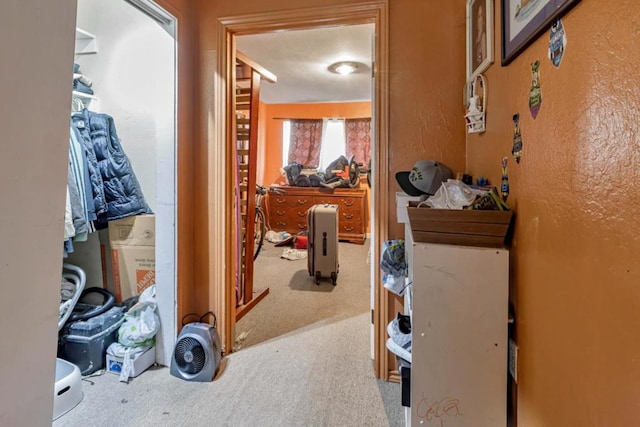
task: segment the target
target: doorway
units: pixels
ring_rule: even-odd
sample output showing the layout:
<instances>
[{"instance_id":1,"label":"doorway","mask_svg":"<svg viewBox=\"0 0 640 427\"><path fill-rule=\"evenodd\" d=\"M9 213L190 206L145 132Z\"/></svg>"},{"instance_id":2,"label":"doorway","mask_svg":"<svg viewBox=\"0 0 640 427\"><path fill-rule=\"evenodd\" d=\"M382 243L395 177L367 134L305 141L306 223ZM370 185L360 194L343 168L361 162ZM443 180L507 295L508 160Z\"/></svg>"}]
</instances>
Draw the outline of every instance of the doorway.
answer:
<instances>
[{"instance_id":1,"label":"doorway","mask_svg":"<svg viewBox=\"0 0 640 427\"><path fill-rule=\"evenodd\" d=\"M214 146L212 152L221 155L216 164L224 166L214 171L213 181L216 189L222 190L223 198L221 206L232 207L234 200L233 176L227 171L233 171L233 145L231 128L232 118L229 112L233 111L231 98L233 69L235 62L235 36L290 30L319 28L341 25L374 24L375 30L373 49L375 60L373 68L372 137L372 173L371 222L372 248L370 257L371 287L373 298L372 320L373 326L373 357L378 377L386 379L388 375L388 365L384 343L384 327L387 317L387 294L381 291L379 265L381 243L387 235L388 197L388 75L388 2L382 1L348 5L296 10L284 12L224 18L220 19L218 29L218 71L217 88L220 95L216 100L217 135L225 141L224 150ZM235 251L230 238L225 241L213 242L212 253L225 254L223 259L212 260L214 271L218 271L220 279L213 282L221 284L213 290L213 294L218 297L214 303L218 311L224 346L228 353L232 349L235 332ZM232 209L215 210L211 221L218 223L223 220L226 231L234 227Z\"/></svg>"},{"instance_id":2,"label":"doorway","mask_svg":"<svg viewBox=\"0 0 640 427\"><path fill-rule=\"evenodd\" d=\"M156 288L157 310L162 327L156 338L156 361L162 365L169 365L177 332L176 310L177 280L177 172L177 19L151 0L123 0L108 2L97 0L78 0L75 62L91 84L93 95L74 93L74 98L80 97L88 110L109 115L113 118L122 147L138 180L147 203L154 214L155 228L153 249L155 265ZM89 235L88 242L76 244L76 252L68 260L80 266L87 272L87 285L113 289L108 233L106 229Z\"/></svg>"},{"instance_id":3,"label":"doorway","mask_svg":"<svg viewBox=\"0 0 640 427\"><path fill-rule=\"evenodd\" d=\"M370 231L368 227L369 207L366 179L364 175L356 189L337 189L332 192L321 188L287 187L281 171L290 163L289 152L291 126L307 124L322 128L322 143L319 150L297 150L296 161L313 166L310 151L317 152L320 172L340 155L354 154L357 162L368 166L370 149L369 134L360 129L370 128L372 91L372 75L371 71L374 24L359 24L234 36L236 50L278 77L275 82L263 80L259 88L260 106L259 110L255 182L263 186L276 185L262 204L269 233L252 267L254 289L268 288L268 295L247 312L242 305L237 313L234 352L314 325L331 323L360 314L368 314L370 309L370 278L368 254L371 246ZM323 280L317 285L307 272L307 252L303 237L300 242L276 243L280 239L306 232L306 211L317 197L325 197L324 201L343 204L338 211L340 243L338 252L339 264L338 285L334 287L329 280ZM343 75L329 71L329 66L339 61L350 61L358 67L351 75ZM345 138L348 123L349 145Z\"/></svg>"}]
</instances>

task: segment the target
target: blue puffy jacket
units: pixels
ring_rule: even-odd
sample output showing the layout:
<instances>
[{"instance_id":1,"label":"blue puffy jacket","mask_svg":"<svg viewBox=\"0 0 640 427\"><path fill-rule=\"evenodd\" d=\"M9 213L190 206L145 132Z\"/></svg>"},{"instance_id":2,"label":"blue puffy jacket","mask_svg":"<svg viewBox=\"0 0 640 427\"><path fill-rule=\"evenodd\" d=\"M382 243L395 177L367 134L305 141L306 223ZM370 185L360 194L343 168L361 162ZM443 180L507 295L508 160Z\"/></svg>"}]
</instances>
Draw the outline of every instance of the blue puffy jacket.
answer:
<instances>
[{"instance_id":1,"label":"blue puffy jacket","mask_svg":"<svg viewBox=\"0 0 640 427\"><path fill-rule=\"evenodd\" d=\"M77 131L80 141L84 148L87 162L91 187L95 208L95 212L99 218L104 217L107 211L107 203L105 198L103 182L96 157L91 138L89 126L89 112L86 108L81 111L73 113L72 118L72 124Z\"/></svg>"},{"instance_id":2,"label":"blue puffy jacket","mask_svg":"<svg viewBox=\"0 0 640 427\"><path fill-rule=\"evenodd\" d=\"M144 213L152 213L144 198L142 190L128 159L121 146L112 117L106 114L87 111L89 121L90 135L97 164L103 182L104 194L107 205L107 210L103 217L98 216L98 220L113 220Z\"/></svg>"}]
</instances>

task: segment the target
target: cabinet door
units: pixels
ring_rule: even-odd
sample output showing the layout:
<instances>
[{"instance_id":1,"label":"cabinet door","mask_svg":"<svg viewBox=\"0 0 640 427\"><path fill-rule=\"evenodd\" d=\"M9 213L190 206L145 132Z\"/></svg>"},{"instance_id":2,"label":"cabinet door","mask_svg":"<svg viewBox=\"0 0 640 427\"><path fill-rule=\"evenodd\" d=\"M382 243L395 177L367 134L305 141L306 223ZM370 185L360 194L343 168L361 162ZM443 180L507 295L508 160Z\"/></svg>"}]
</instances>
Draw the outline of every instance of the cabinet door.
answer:
<instances>
[{"instance_id":1,"label":"cabinet door","mask_svg":"<svg viewBox=\"0 0 640 427\"><path fill-rule=\"evenodd\" d=\"M421 243L415 243L411 258L413 273L411 415L412 426L460 426L489 427L506 426L507 340L509 260L507 250Z\"/></svg>"}]
</instances>

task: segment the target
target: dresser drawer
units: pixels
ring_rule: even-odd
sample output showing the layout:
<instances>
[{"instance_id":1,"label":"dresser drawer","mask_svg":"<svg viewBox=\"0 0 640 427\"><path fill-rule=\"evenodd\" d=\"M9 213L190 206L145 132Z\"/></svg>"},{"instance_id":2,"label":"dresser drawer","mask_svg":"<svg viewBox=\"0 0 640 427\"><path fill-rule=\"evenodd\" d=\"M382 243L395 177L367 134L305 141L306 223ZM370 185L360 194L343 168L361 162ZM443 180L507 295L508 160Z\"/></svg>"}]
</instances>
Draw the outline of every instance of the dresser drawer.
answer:
<instances>
[{"instance_id":1,"label":"dresser drawer","mask_svg":"<svg viewBox=\"0 0 640 427\"><path fill-rule=\"evenodd\" d=\"M352 234L363 234L363 225L361 221L347 221L339 220L339 233Z\"/></svg>"},{"instance_id":2,"label":"dresser drawer","mask_svg":"<svg viewBox=\"0 0 640 427\"><path fill-rule=\"evenodd\" d=\"M270 194L268 198L268 208L269 224L274 231L287 231L293 234L307 229L307 212L310 207L317 204L330 204L338 206L338 216L339 238L341 240L360 244L364 243L367 228L366 219L365 202L366 192L361 189L336 189L332 191L327 189L317 188L285 187L282 194Z\"/></svg>"},{"instance_id":3,"label":"dresser drawer","mask_svg":"<svg viewBox=\"0 0 640 427\"><path fill-rule=\"evenodd\" d=\"M346 210L353 210L359 212L361 211L361 200L363 199L357 198L340 198L338 202L341 209Z\"/></svg>"},{"instance_id":4,"label":"dresser drawer","mask_svg":"<svg viewBox=\"0 0 640 427\"><path fill-rule=\"evenodd\" d=\"M298 207L307 209L314 204L314 197L308 196L286 196L278 195L270 198L270 202L271 206L277 207L288 208L294 208Z\"/></svg>"},{"instance_id":5,"label":"dresser drawer","mask_svg":"<svg viewBox=\"0 0 640 427\"><path fill-rule=\"evenodd\" d=\"M299 220L288 218L283 218L273 217L270 222L271 228L275 231L287 231L293 234L298 232L307 230L306 218Z\"/></svg>"},{"instance_id":6,"label":"dresser drawer","mask_svg":"<svg viewBox=\"0 0 640 427\"><path fill-rule=\"evenodd\" d=\"M340 222L345 221L361 221L362 216L360 211L356 210L346 210L338 209L339 219Z\"/></svg>"},{"instance_id":7,"label":"dresser drawer","mask_svg":"<svg viewBox=\"0 0 640 427\"><path fill-rule=\"evenodd\" d=\"M327 195L324 195L320 196L315 196L314 199L314 204L338 204L338 200L336 197Z\"/></svg>"},{"instance_id":8,"label":"dresser drawer","mask_svg":"<svg viewBox=\"0 0 640 427\"><path fill-rule=\"evenodd\" d=\"M299 218L306 221L307 213L309 208L303 207L292 207L294 208L279 206L272 206L270 211L270 215L274 218L281 218L290 219L294 220Z\"/></svg>"}]
</instances>

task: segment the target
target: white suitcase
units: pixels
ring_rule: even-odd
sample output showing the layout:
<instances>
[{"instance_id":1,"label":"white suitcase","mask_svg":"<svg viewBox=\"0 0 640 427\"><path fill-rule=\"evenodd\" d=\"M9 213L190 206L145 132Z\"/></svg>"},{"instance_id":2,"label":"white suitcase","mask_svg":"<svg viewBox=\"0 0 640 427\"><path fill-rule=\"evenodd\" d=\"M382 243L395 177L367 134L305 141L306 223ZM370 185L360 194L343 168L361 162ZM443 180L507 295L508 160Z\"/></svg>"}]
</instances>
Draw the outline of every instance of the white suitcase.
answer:
<instances>
[{"instance_id":1,"label":"white suitcase","mask_svg":"<svg viewBox=\"0 0 640 427\"><path fill-rule=\"evenodd\" d=\"M308 269L310 276L314 277L318 285L322 277L331 278L334 287L337 282L337 276L339 268L338 257L338 205L320 204L312 206L309 210L307 215L308 229Z\"/></svg>"}]
</instances>

